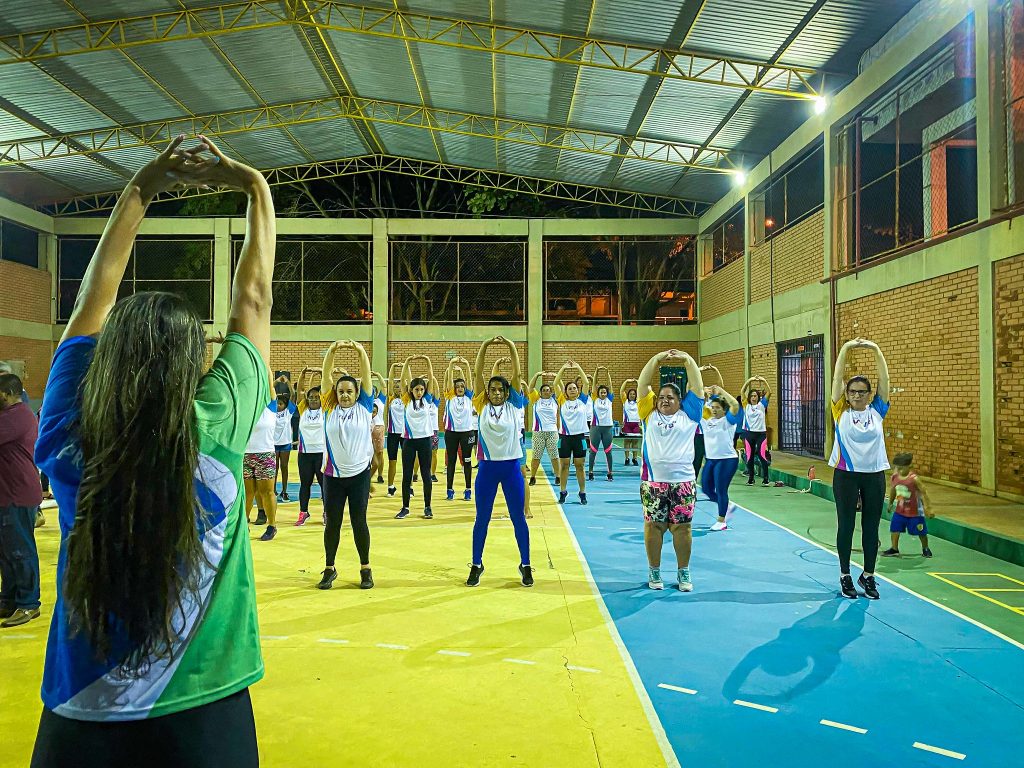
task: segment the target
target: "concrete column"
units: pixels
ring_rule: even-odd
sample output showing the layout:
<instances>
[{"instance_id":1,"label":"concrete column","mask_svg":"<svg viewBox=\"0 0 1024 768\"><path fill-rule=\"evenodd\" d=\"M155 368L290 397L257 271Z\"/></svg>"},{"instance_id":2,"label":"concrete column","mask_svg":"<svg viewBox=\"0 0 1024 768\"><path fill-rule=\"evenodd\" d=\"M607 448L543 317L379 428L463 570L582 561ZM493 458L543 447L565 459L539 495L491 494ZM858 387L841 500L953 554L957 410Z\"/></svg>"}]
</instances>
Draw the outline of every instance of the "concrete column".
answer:
<instances>
[{"instance_id":1,"label":"concrete column","mask_svg":"<svg viewBox=\"0 0 1024 768\"><path fill-rule=\"evenodd\" d=\"M544 275L543 251L544 220L532 218L529 222L527 250L526 308L527 322L527 366L524 377L529 380L535 372L543 368Z\"/></svg>"},{"instance_id":2,"label":"concrete column","mask_svg":"<svg viewBox=\"0 0 1024 768\"><path fill-rule=\"evenodd\" d=\"M980 344L979 357L979 416L981 439L981 488L994 495L996 488L997 435L995 407L996 395L995 367L996 363L993 297L994 288L993 265L991 254L983 253L979 255L978 278L979 340Z\"/></svg>"},{"instance_id":3,"label":"concrete column","mask_svg":"<svg viewBox=\"0 0 1024 768\"><path fill-rule=\"evenodd\" d=\"M213 235L214 239L213 266L213 321L215 329L219 331L226 331L231 301L231 285L232 277L230 219L226 218L219 218L214 220Z\"/></svg>"},{"instance_id":4,"label":"concrete column","mask_svg":"<svg viewBox=\"0 0 1024 768\"><path fill-rule=\"evenodd\" d=\"M978 221L983 222L991 218L993 208L1005 207L1005 159L1001 148L1005 143L1003 136L1005 117L1002 109L1004 86L1001 75L1002 67L1000 32L1001 28L998 17L993 17L988 0L974 1L974 43L976 82L976 112L978 208Z\"/></svg>"},{"instance_id":5,"label":"concrete column","mask_svg":"<svg viewBox=\"0 0 1024 768\"><path fill-rule=\"evenodd\" d=\"M827 279L831 277L833 266L836 260L834 252L835 233L834 229L835 181L836 175L834 145L831 125L826 125L823 135L824 200L823 215L823 278ZM829 457L834 439L834 427L830 413L830 395L832 371L835 355L831 330L831 323L839 322L837 318L832 318L824 334L823 365L824 389L825 393L823 421L825 425L824 446L825 457Z\"/></svg>"},{"instance_id":6,"label":"concrete column","mask_svg":"<svg viewBox=\"0 0 1024 768\"><path fill-rule=\"evenodd\" d=\"M744 268L744 320L742 330L742 336L745 353L744 362L744 378L751 377L749 312L751 300L751 253L752 227L750 198L748 193L743 200L744 228L744 252L743 256ZM774 323L774 316L771 321ZM772 335L774 336L774 327Z\"/></svg>"},{"instance_id":7,"label":"concrete column","mask_svg":"<svg viewBox=\"0 0 1024 768\"><path fill-rule=\"evenodd\" d=\"M50 325L55 325L57 321L57 300L59 288L58 261L58 244L57 235L50 233L39 233L39 268L49 271L51 282Z\"/></svg>"},{"instance_id":8,"label":"concrete column","mask_svg":"<svg viewBox=\"0 0 1024 768\"><path fill-rule=\"evenodd\" d=\"M379 218L372 221L372 358L372 368L386 377L388 373L387 352L389 313L389 256L387 219Z\"/></svg>"}]
</instances>

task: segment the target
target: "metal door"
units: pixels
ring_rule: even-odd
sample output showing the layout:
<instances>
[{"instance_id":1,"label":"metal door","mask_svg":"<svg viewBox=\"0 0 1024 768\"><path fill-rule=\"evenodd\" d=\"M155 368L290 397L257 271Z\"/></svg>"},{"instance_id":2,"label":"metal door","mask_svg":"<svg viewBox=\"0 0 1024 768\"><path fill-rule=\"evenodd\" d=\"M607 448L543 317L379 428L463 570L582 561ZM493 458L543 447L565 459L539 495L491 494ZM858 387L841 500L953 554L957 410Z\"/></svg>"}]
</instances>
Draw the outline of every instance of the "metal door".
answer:
<instances>
[{"instance_id":1,"label":"metal door","mask_svg":"<svg viewBox=\"0 0 1024 768\"><path fill-rule=\"evenodd\" d=\"M779 379L778 386L780 435L778 443L779 449L788 452L823 458L825 429L824 362L824 336L818 335L777 343Z\"/></svg>"}]
</instances>

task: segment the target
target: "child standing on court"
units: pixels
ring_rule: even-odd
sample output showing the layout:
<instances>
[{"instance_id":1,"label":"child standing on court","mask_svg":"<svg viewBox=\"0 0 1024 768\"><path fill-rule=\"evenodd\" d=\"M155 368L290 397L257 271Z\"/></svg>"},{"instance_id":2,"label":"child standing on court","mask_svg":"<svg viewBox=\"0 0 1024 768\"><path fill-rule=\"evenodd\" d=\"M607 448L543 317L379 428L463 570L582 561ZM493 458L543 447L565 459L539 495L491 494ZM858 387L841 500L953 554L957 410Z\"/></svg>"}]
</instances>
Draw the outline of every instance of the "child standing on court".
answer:
<instances>
[{"instance_id":1,"label":"child standing on court","mask_svg":"<svg viewBox=\"0 0 1024 768\"><path fill-rule=\"evenodd\" d=\"M894 469L890 482L888 502L891 507L896 500L890 527L891 539L891 548L881 554L887 557L900 556L898 545L900 534L906 532L913 536L920 536L923 557L933 557L928 545L926 517L934 517L927 494L918 476L912 469L913 455L909 453L902 453L893 458Z\"/></svg>"}]
</instances>

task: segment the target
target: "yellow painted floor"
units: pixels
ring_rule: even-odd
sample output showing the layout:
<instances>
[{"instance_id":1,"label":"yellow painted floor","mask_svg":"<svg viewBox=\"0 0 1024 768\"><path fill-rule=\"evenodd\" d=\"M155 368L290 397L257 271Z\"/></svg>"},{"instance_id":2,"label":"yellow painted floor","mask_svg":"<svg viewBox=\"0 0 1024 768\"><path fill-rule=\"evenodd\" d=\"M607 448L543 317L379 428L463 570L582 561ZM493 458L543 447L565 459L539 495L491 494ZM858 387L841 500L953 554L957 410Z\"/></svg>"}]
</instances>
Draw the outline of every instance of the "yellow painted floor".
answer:
<instances>
[{"instance_id":1,"label":"yellow painted floor","mask_svg":"<svg viewBox=\"0 0 1024 768\"><path fill-rule=\"evenodd\" d=\"M547 482L539 478L533 492L531 534L537 586L527 590L518 582L518 556L509 520L493 520L484 559L487 570L478 589L464 587L470 554L473 502L448 502L435 493L433 521L422 520L418 491L410 519L394 520L401 500L385 498L382 485L369 505L375 589L358 590L358 564L348 524L343 529L335 588L325 592L314 589L323 566L320 502L311 503L312 519L302 528L293 527L298 504L281 505L280 535L271 543L252 540L267 677L252 689L262 760L264 766L443 766L447 768L502 766L638 768L665 765L666 760L597 602ZM0 635L0 735L0 767L27 765L39 715L38 686L53 594L58 531L54 522L37 531L43 574L43 618Z\"/></svg>"}]
</instances>

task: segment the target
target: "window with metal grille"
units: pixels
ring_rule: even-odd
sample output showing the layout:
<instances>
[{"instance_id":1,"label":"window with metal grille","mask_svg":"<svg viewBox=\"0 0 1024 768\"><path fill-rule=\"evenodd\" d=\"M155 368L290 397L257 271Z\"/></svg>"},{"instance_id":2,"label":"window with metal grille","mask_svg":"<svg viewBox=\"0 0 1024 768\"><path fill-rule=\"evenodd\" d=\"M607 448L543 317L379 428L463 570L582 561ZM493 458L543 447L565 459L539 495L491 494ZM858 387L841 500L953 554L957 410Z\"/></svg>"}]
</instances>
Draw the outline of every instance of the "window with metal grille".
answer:
<instances>
[{"instance_id":1,"label":"window with metal grille","mask_svg":"<svg viewBox=\"0 0 1024 768\"><path fill-rule=\"evenodd\" d=\"M1019 0L1004 0L1002 8L1003 43L1003 73L1004 113L1007 156L1006 171L1007 203L1011 206L1018 206L1024 203L1024 4Z\"/></svg>"},{"instance_id":2,"label":"window with metal grille","mask_svg":"<svg viewBox=\"0 0 1024 768\"><path fill-rule=\"evenodd\" d=\"M277 240L272 288L274 299L271 318L272 323L303 324L372 323L372 241L366 239L326 237L282 238ZM234 237L233 242L233 276L244 239Z\"/></svg>"},{"instance_id":3,"label":"window with metal grille","mask_svg":"<svg viewBox=\"0 0 1024 768\"><path fill-rule=\"evenodd\" d=\"M823 458L825 427L824 346L823 335L777 343L779 423L778 445L780 450Z\"/></svg>"},{"instance_id":4,"label":"window with metal grille","mask_svg":"<svg viewBox=\"0 0 1024 768\"><path fill-rule=\"evenodd\" d=\"M526 323L526 242L478 238L470 240L447 238L442 240L411 237L407 239L392 239L390 243L390 320L394 323L418 324L451 323L467 324Z\"/></svg>"},{"instance_id":5,"label":"window with metal grille","mask_svg":"<svg viewBox=\"0 0 1024 768\"><path fill-rule=\"evenodd\" d=\"M744 214L744 205L742 201L734 206L716 225L701 235L701 252L703 263L703 274L708 275L743 257L745 247Z\"/></svg>"},{"instance_id":6,"label":"window with metal grille","mask_svg":"<svg viewBox=\"0 0 1024 768\"><path fill-rule=\"evenodd\" d=\"M771 180L757 189L749 197L752 245L763 243L786 230L822 209L824 204L824 144L818 141L816 145L783 170L776 172Z\"/></svg>"},{"instance_id":7,"label":"window with metal grille","mask_svg":"<svg viewBox=\"0 0 1024 768\"><path fill-rule=\"evenodd\" d=\"M897 86L864 109L836 133L837 167L836 223L839 239L837 252L848 267L854 267L975 223L978 217L976 119L973 25L969 18L955 30Z\"/></svg>"},{"instance_id":8,"label":"window with metal grille","mask_svg":"<svg viewBox=\"0 0 1024 768\"><path fill-rule=\"evenodd\" d=\"M33 267L38 267L38 232L34 230L0 218L0 260L10 261Z\"/></svg>"},{"instance_id":9,"label":"window with metal grille","mask_svg":"<svg viewBox=\"0 0 1024 768\"><path fill-rule=\"evenodd\" d=\"M153 237L139 237L134 244L124 277L118 291L118 299L143 291L166 291L180 296L190 304L203 322L212 322L213 286L213 239ZM58 321L67 321L70 317L87 267L100 238L61 237L58 241Z\"/></svg>"},{"instance_id":10,"label":"window with metal grille","mask_svg":"<svg viewBox=\"0 0 1024 768\"><path fill-rule=\"evenodd\" d=\"M571 324L675 324L695 322L696 244L692 236L637 238L636 237L552 238L544 241L545 299L544 321Z\"/></svg>"}]
</instances>

